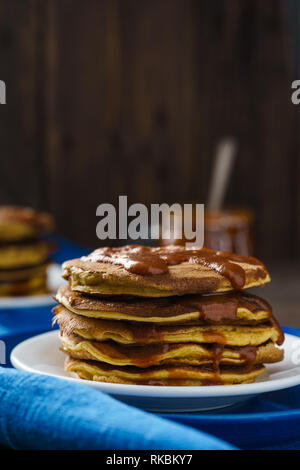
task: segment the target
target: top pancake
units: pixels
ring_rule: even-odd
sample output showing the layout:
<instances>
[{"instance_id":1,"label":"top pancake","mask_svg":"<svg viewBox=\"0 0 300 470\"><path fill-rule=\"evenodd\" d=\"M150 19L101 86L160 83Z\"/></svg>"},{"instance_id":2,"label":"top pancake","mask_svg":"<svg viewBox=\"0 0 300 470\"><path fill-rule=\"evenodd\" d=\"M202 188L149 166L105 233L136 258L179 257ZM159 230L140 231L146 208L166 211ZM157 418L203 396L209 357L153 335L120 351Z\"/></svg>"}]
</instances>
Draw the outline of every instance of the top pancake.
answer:
<instances>
[{"instance_id":1,"label":"top pancake","mask_svg":"<svg viewBox=\"0 0 300 470\"><path fill-rule=\"evenodd\" d=\"M153 247L131 245L115 249L105 248L96 250L88 256L68 261L63 264L63 277L68 279L72 290L90 294L105 295L130 295L144 297L162 297L178 295L224 292L234 290L246 289L253 286L260 286L270 281L269 273L263 264L257 259L207 249L187 248L179 246Z\"/></svg>"},{"instance_id":2,"label":"top pancake","mask_svg":"<svg viewBox=\"0 0 300 470\"><path fill-rule=\"evenodd\" d=\"M153 299L131 298L124 300L117 298L106 298L86 295L78 292L73 292L68 285L63 285L58 290L56 298L64 307L76 314L92 318L134 321L146 323L185 323L189 322L208 323L254 324L268 320L271 316L272 309L268 303L257 296L244 292L231 292L223 294L177 296Z\"/></svg>"},{"instance_id":3,"label":"top pancake","mask_svg":"<svg viewBox=\"0 0 300 470\"><path fill-rule=\"evenodd\" d=\"M6 242L9 241L17 241L32 238L34 238L40 234L40 232L49 231L53 229L53 218L48 214L36 211L32 208L13 206L0 206L0 241Z\"/></svg>"}]
</instances>

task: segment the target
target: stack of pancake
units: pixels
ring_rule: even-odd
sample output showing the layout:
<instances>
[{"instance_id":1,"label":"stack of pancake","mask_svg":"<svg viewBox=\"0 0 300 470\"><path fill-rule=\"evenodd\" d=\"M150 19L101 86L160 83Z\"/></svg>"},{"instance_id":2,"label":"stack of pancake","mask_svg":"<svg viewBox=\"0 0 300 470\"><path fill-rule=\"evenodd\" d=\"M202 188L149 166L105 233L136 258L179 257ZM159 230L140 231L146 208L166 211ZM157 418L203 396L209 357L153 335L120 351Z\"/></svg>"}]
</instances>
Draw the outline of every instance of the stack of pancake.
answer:
<instances>
[{"instance_id":1,"label":"stack of pancake","mask_svg":"<svg viewBox=\"0 0 300 470\"><path fill-rule=\"evenodd\" d=\"M50 247L49 243L42 238L43 234L51 230L53 225L52 219L48 214L36 212L32 209L28 208L12 206L0 206L0 296L38 295L47 291L47 278L46 273Z\"/></svg>"},{"instance_id":2,"label":"stack of pancake","mask_svg":"<svg viewBox=\"0 0 300 470\"><path fill-rule=\"evenodd\" d=\"M57 294L59 305L54 308L54 322L59 324L62 349L67 355L64 369L76 373L80 378L98 381L131 384L166 385L204 385L252 383L264 370L264 363L272 363L282 360L283 351L275 345L283 343L283 333L273 316L271 306L263 299L245 292L246 288L263 285L271 280L264 265L256 259L205 249L188 249L178 246L171 246L155 248L131 245L119 248L104 248L96 250L88 256L63 263L63 277L70 282L60 287Z\"/></svg>"}]
</instances>

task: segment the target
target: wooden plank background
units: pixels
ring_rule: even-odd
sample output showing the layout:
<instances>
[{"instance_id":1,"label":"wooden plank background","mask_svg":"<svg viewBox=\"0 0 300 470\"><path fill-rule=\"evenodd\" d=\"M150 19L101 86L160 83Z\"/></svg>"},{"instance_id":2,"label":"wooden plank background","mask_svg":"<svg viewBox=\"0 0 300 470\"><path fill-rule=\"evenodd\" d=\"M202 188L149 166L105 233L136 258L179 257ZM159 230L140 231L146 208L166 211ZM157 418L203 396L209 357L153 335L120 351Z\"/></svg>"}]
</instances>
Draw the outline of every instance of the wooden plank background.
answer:
<instances>
[{"instance_id":1,"label":"wooden plank background","mask_svg":"<svg viewBox=\"0 0 300 470\"><path fill-rule=\"evenodd\" d=\"M295 38L291 24L293 1L275 0L85 0L0 0L0 78L7 83L7 104L0 109L1 156L0 161L0 203L27 204L52 211L56 219L58 232L80 242L96 246L96 206L103 202L116 202L118 194L127 194L130 202L145 202L206 201L214 152L218 140L226 135L235 135L239 142L239 152L226 202L231 205L247 206L255 211L257 252L264 260L300 257L300 191L299 187L300 159L298 110L290 103L291 83L297 70Z\"/></svg>"}]
</instances>

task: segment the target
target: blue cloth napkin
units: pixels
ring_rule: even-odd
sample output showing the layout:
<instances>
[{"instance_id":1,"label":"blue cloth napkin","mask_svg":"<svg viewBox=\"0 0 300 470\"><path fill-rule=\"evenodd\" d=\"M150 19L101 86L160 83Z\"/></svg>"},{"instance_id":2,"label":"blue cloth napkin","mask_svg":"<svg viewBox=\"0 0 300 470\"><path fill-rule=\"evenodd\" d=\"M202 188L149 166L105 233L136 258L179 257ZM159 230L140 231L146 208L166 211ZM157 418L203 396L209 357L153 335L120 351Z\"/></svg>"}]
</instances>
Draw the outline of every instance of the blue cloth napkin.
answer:
<instances>
[{"instance_id":1,"label":"blue cloth napkin","mask_svg":"<svg viewBox=\"0 0 300 470\"><path fill-rule=\"evenodd\" d=\"M228 450L235 448L217 438L185 426L171 422L126 405L101 392L80 384L75 384L56 378L23 372L8 368L0 368L0 401L1 405L0 422L0 444L16 449L68 449L75 450L79 449L140 450L176 450L217 449Z\"/></svg>"}]
</instances>

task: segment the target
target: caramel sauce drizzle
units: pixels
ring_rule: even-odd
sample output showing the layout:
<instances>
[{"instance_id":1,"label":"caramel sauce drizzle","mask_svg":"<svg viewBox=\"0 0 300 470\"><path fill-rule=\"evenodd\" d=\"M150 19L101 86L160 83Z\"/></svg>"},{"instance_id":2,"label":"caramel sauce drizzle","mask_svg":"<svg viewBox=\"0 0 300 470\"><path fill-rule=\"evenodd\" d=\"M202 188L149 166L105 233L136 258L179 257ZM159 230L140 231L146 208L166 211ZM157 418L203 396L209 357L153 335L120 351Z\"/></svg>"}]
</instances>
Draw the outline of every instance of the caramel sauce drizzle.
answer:
<instances>
[{"instance_id":1,"label":"caramel sauce drizzle","mask_svg":"<svg viewBox=\"0 0 300 470\"><path fill-rule=\"evenodd\" d=\"M256 357L257 347L249 345L239 348L236 349L240 355L242 359L246 360L245 361L246 370L249 371L252 369L256 362Z\"/></svg>"},{"instance_id":2,"label":"caramel sauce drizzle","mask_svg":"<svg viewBox=\"0 0 300 470\"><path fill-rule=\"evenodd\" d=\"M245 284L245 271L237 262L260 266L265 273L266 270L262 263L251 257L245 257L224 252L211 250L206 248L198 249L195 248L187 249L181 246L171 246L154 248L140 245L128 245L118 248L112 248L108 247L102 248L96 250L86 257L81 257L82 260L87 261L116 264L121 266L129 272L133 274L142 275L162 275L168 272L168 267L174 265L186 262L198 264L209 268L227 278L235 289L242 289Z\"/></svg>"},{"instance_id":3,"label":"caramel sauce drizzle","mask_svg":"<svg viewBox=\"0 0 300 470\"><path fill-rule=\"evenodd\" d=\"M213 361L212 366L214 370L216 375L219 376L220 372L220 364L224 349L224 345L215 343L213 346L213 352L212 350L213 357Z\"/></svg>"},{"instance_id":4,"label":"caramel sauce drizzle","mask_svg":"<svg viewBox=\"0 0 300 470\"><path fill-rule=\"evenodd\" d=\"M256 363L256 358L257 346L250 346L236 347L232 347L231 349L235 350L245 362L245 370L250 371ZM218 381L220 373L221 373L220 366L225 346L226 345L216 343L212 345L212 368L215 374L214 380Z\"/></svg>"},{"instance_id":5,"label":"caramel sauce drizzle","mask_svg":"<svg viewBox=\"0 0 300 470\"><path fill-rule=\"evenodd\" d=\"M87 299L82 293L79 298L78 294L67 292L65 296L69 305L85 309L98 310L108 312L119 312L145 318L156 316L165 318L170 316L174 317L195 312L199 312L199 320L211 323L226 321L237 320L237 308L245 308L254 314L259 311L266 311L270 315L271 311L271 307L268 302L257 296L244 291L234 292L208 294L197 294L173 297L167 297L152 299L129 298L125 300L120 300L116 297L102 298Z\"/></svg>"},{"instance_id":6,"label":"caramel sauce drizzle","mask_svg":"<svg viewBox=\"0 0 300 470\"><path fill-rule=\"evenodd\" d=\"M206 322L212 323L225 321L236 320L238 308L245 308L254 313L259 310L264 310L269 311L271 307L266 302L262 301L257 297L249 294L237 293L227 293L225 294L209 294L198 296L189 296L179 300L179 304L191 309L191 311L199 311L201 314L201 319Z\"/></svg>"}]
</instances>

